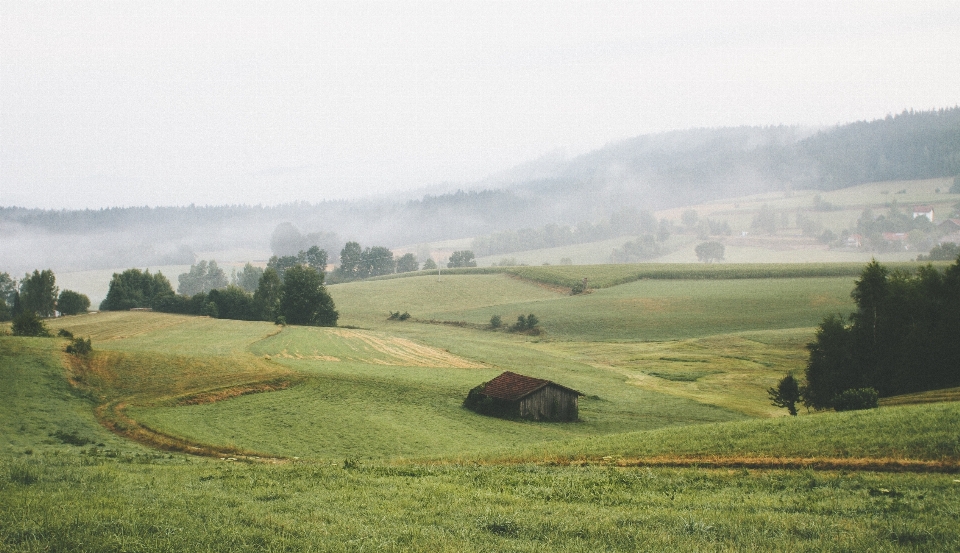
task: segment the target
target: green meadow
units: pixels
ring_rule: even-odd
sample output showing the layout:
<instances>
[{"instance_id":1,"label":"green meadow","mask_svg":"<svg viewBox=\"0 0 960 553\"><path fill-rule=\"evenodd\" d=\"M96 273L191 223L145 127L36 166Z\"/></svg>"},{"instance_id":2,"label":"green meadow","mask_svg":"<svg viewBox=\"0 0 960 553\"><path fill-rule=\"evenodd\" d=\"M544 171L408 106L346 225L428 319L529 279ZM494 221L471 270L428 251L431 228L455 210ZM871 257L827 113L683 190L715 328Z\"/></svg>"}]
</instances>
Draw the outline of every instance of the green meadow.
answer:
<instances>
[{"instance_id":1,"label":"green meadow","mask_svg":"<svg viewBox=\"0 0 960 553\"><path fill-rule=\"evenodd\" d=\"M101 313L50 320L48 326L93 339L94 352L88 359L66 355L66 339L0 337L0 551L175 551L691 551L863 551L957 550L960 543L960 433L960 407L952 390L887 402L880 409L853 413L806 413L794 418L769 405L765 391L788 371L801 374L815 326L825 315L852 310L849 294L859 270L843 264L712 268L667 266L526 267L419 275L330 286L341 316L339 328L312 328L141 312ZM579 423L540 423L485 418L460 406L469 389L507 370L549 379L582 392ZM540 318L540 334L488 328L491 315L501 315L507 324L530 312ZM593 284L588 293L571 297L565 285L585 277ZM406 322L388 319L396 311L412 314Z\"/></svg>"}]
</instances>

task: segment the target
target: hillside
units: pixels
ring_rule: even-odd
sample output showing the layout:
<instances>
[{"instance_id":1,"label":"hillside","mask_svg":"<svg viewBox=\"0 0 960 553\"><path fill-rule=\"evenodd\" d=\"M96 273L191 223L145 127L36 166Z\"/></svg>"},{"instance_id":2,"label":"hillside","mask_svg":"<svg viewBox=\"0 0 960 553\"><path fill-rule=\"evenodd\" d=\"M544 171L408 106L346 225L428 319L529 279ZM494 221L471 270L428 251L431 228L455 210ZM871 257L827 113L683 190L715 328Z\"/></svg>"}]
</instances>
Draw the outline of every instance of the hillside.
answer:
<instances>
[{"instance_id":1,"label":"hillside","mask_svg":"<svg viewBox=\"0 0 960 553\"><path fill-rule=\"evenodd\" d=\"M960 414L952 391L898 401L925 403L849 413L805 413L793 418L770 406L765 392L785 371L801 369L817 317L848 309L856 265L776 265L756 266L610 265L466 270L341 284L330 288L348 328L313 328L141 312L113 312L57 318L48 324L92 338L94 351L87 359L64 354L65 339L0 336L0 548L11 551L63 550L228 551L290 550L471 551L855 550L949 550L958 541L956 482L960 449L954 429ZM547 423L483 417L460 406L466 391L505 369L552 380L582 391L579 423ZM495 331L484 324L490 312L509 318L529 311L541 315L540 335ZM586 294L571 297L560 286L584 274L597 285ZM394 310L409 310L413 317L401 322L387 317ZM748 297L763 299L745 309Z\"/></svg>"}]
</instances>

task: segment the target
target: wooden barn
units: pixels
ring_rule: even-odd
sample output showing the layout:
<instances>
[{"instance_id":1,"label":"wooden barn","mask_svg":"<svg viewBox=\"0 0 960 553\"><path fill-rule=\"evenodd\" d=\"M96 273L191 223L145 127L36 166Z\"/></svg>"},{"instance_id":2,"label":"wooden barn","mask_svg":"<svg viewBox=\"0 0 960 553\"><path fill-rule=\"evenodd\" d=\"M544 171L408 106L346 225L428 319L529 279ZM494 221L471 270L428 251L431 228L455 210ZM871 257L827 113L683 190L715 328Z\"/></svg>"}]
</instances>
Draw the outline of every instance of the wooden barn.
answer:
<instances>
[{"instance_id":1,"label":"wooden barn","mask_svg":"<svg viewBox=\"0 0 960 553\"><path fill-rule=\"evenodd\" d=\"M481 414L513 418L520 418L539 421L578 421L578 399L583 393L550 381L530 377L507 371L494 379L471 390L463 405Z\"/></svg>"}]
</instances>

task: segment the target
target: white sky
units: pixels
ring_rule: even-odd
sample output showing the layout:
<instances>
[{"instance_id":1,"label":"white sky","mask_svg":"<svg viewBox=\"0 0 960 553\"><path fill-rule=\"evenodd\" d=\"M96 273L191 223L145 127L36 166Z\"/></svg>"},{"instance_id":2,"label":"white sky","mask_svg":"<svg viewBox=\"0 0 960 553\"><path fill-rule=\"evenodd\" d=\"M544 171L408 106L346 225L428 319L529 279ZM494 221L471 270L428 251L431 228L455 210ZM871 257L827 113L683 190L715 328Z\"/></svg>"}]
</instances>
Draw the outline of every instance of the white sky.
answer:
<instances>
[{"instance_id":1,"label":"white sky","mask_svg":"<svg viewBox=\"0 0 960 553\"><path fill-rule=\"evenodd\" d=\"M309 202L420 187L441 182L468 182L558 149L575 155L630 136L675 129L744 125L826 125L877 118L906 109L944 108L960 104L960 2L780 2L776 1L640 2L352 2L94 1L34 2L0 0L0 205L54 208L161 205Z\"/></svg>"}]
</instances>

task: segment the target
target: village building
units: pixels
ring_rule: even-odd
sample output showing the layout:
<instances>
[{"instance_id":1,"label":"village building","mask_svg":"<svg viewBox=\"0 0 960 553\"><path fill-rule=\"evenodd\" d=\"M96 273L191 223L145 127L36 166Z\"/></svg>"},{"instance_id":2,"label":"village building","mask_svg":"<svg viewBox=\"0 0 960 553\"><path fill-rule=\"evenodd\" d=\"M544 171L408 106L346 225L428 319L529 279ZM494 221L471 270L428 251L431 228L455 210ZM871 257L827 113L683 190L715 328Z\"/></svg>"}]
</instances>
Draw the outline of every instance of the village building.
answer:
<instances>
[{"instance_id":1,"label":"village building","mask_svg":"<svg viewBox=\"0 0 960 553\"><path fill-rule=\"evenodd\" d=\"M922 206L918 206L914 207L913 212L913 218L915 219L919 217L926 217L932 224L934 221L934 210L933 206L926 205Z\"/></svg>"},{"instance_id":2,"label":"village building","mask_svg":"<svg viewBox=\"0 0 960 553\"><path fill-rule=\"evenodd\" d=\"M490 381L471 390L464 402L464 406L481 414L511 418L519 418L538 421L578 421L578 399L583 393L547 380L534 378L507 371Z\"/></svg>"}]
</instances>

